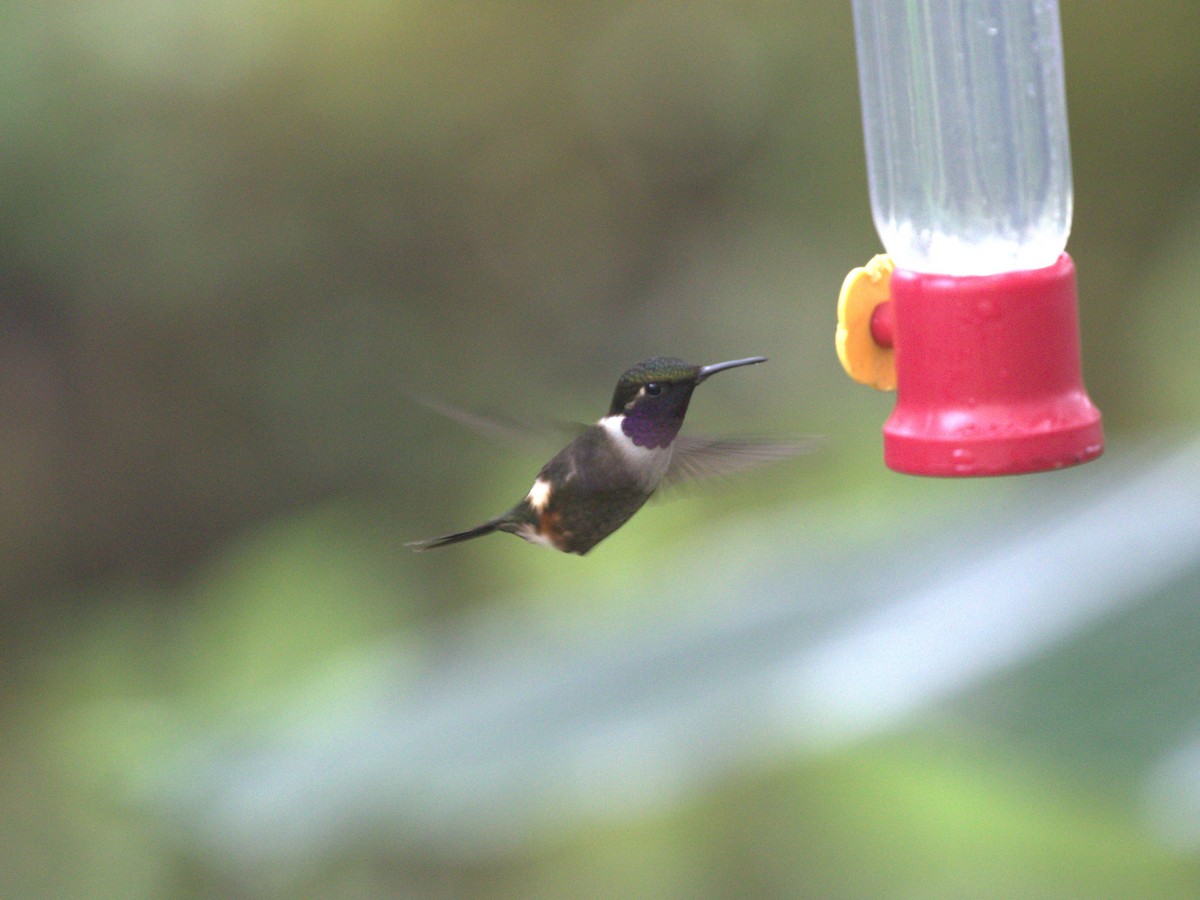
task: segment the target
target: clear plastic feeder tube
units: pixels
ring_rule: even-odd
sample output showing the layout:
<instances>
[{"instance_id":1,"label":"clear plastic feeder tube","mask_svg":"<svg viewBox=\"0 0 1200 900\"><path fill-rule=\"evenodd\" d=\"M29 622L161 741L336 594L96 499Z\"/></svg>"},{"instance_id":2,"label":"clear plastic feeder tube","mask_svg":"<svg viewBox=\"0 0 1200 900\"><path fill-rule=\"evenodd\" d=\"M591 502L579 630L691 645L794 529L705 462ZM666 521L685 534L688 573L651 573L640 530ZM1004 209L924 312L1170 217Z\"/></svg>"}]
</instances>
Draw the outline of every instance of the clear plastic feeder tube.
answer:
<instances>
[{"instance_id":1,"label":"clear plastic feeder tube","mask_svg":"<svg viewBox=\"0 0 1200 900\"><path fill-rule=\"evenodd\" d=\"M875 227L897 267L914 271L954 275L986 275L1052 266L1065 249L1072 216L1072 190L1059 15L1056 0L854 0L853 7L871 203Z\"/></svg>"}]
</instances>

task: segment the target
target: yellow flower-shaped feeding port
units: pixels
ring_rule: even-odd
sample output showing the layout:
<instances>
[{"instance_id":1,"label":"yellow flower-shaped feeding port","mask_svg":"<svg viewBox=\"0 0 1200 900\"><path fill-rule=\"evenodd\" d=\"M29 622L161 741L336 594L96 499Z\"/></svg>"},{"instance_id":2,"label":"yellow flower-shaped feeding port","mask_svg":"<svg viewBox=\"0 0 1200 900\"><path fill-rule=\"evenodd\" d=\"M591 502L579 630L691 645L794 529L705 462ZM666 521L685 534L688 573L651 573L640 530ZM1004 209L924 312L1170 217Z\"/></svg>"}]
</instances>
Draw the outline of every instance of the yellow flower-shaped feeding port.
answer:
<instances>
[{"instance_id":1,"label":"yellow flower-shaped feeding port","mask_svg":"<svg viewBox=\"0 0 1200 900\"><path fill-rule=\"evenodd\" d=\"M881 304L890 302L890 278L895 265L889 256L880 254L872 258L866 266L853 269L844 280L839 297L837 310L838 320L835 341L838 356L844 369L852 379L880 390L894 390L896 386L896 374L893 348L876 342L872 329L872 320Z\"/></svg>"}]
</instances>

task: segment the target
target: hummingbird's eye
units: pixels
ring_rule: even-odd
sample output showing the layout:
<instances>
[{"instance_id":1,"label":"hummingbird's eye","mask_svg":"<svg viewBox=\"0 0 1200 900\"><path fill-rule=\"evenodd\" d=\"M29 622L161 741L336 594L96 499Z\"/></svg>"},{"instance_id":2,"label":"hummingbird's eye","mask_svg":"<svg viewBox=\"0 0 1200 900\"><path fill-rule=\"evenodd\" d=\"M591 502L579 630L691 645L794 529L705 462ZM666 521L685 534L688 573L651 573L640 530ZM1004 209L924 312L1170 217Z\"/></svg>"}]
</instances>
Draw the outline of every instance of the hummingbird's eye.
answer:
<instances>
[{"instance_id":1,"label":"hummingbird's eye","mask_svg":"<svg viewBox=\"0 0 1200 900\"><path fill-rule=\"evenodd\" d=\"M651 396L657 396L663 391L663 385L659 383L650 383L644 386L644 390L645 394Z\"/></svg>"}]
</instances>

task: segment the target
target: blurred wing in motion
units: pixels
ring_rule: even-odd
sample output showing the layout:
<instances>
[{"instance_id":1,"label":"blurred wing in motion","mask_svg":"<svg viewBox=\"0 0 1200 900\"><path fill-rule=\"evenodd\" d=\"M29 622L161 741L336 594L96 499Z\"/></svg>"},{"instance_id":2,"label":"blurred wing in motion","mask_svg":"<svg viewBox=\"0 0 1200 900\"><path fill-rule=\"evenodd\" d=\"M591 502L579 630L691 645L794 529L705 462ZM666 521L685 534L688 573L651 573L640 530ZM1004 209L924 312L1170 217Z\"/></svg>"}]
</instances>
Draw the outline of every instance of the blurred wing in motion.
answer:
<instances>
[{"instance_id":1,"label":"blurred wing in motion","mask_svg":"<svg viewBox=\"0 0 1200 900\"><path fill-rule=\"evenodd\" d=\"M775 440L767 438L717 438L679 435L674 441L671 462L663 480L663 487L674 487L683 483L727 476L817 450L822 442L822 438L812 437L795 440ZM530 452L545 452L579 435L587 426L579 423L511 418L504 419L474 413L444 402L424 397L413 397L422 405L488 438L496 439Z\"/></svg>"},{"instance_id":2,"label":"blurred wing in motion","mask_svg":"<svg viewBox=\"0 0 1200 900\"><path fill-rule=\"evenodd\" d=\"M481 435L532 452L549 452L574 438L587 427L578 423L536 421L519 418L502 419L494 416L478 414L439 400L421 396L413 396L416 402Z\"/></svg>"},{"instance_id":3,"label":"blurred wing in motion","mask_svg":"<svg viewBox=\"0 0 1200 900\"><path fill-rule=\"evenodd\" d=\"M737 438L714 438L681 435L674 441L671 461L663 482L664 486L672 486L689 481L727 476L802 454L815 451L821 444L819 437L792 441Z\"/></svg>"}]
</instances>

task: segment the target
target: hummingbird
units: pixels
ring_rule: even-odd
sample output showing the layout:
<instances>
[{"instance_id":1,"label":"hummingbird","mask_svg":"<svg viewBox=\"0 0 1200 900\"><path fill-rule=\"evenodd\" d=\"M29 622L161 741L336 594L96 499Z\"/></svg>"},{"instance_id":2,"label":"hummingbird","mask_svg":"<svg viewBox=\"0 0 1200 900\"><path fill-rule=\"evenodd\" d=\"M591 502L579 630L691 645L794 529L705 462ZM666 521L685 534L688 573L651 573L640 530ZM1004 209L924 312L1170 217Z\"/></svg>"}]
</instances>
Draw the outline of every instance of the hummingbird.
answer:
<instances>
[{"instance_id":1,"label":"hummingbird","mask_svg":"<svg viewBox=\"0 0 1200 900\"><path fill-rule=\"evenodd\" d=\"M630 367L618 380L608 412L542 466L526 496L507 511L467 530L406 544L420 552L500 532L515 534L528 542L582 556L628 521L663 483L727 473L801 452L807 444L767 443L733 439L712 439L678 436L695 387L711 376L726 370L765 362L767 357L757 356L702 366L669 357L654 357Z\"/></svg>"}]
</instances>

